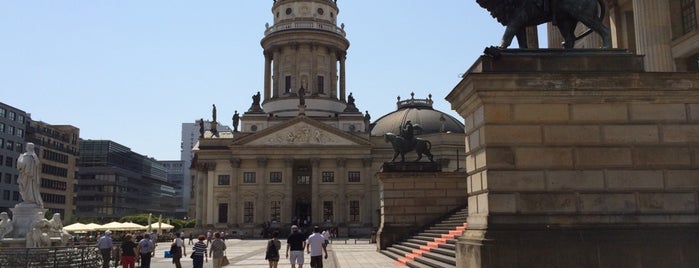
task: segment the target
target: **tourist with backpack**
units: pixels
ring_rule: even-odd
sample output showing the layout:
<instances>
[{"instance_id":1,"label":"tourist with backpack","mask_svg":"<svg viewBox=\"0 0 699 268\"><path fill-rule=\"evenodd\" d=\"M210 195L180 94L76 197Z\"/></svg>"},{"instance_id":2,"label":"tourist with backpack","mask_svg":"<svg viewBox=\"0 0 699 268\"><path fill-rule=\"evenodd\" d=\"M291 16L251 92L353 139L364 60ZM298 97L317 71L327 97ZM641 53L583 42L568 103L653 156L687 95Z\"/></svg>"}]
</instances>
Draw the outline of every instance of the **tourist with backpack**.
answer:
<instances>
[{"instance_id":1,"label":"tourist with backpack","mask_svg":"<svg viewBox=\"0 0 699 268\"><path fill-rule=\"evenodd\" d=\"M272 234L272 239L268 240L267 247L265 255L265 260L268 260L270 268L277 268L278 263L280 258L279 251L281 247L281 243L278 239L279 233L278 231L274 231Z\"/></svg>"},{"instance_id":2,"label":"tourist with backpack","mask_svg":"<svg viewBox=\"0 0 699 268\"><path fill-rule=\"evenodd\" d=\"M155 250L155 244L150 238L150 234L146 233L141 241L139 241L138 246L139 257L140 257L141 268L150 268L151 259L154 255Z\"/></svg>"}]
</instances>

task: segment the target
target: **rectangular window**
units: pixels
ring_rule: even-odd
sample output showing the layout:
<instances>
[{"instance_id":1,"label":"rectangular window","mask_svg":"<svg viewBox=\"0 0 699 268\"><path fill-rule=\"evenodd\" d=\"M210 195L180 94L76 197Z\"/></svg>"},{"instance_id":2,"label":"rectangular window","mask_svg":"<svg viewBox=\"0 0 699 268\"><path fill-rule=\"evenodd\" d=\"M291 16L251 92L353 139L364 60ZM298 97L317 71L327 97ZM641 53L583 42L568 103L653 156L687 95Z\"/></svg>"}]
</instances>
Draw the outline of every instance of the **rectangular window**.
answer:
<instances>
[{"instance_id":1,"label":"rectangular window","mask_svg":"<svg viewBox=\"0 0 699 268\"><path fill-rule=\"evenodd\" d=\"M8 190L3 190L3 200L10 200L10 191Z\"/></svg>"},{"instance_id":2,"label":"rectangular window","mask_svg":"<svg viewBox=\"0 0 699 268\"><path fill-rule=\"evenodd\" d=\"M218 223L227 223L228 221L228 204L226 203L219 203L218 206Z\"/></svg>"},{"instance_id":3,"label":"rectangular window","mask_svg":"<svg viewBox=\"0 0 699 268\"><path fill-rule=\"evenodd\" d=\"M360 220L360 202L357 200L351 200L349 203L349 221L354 222L359 222Z\"/></svg>"},{"instance_id":4,"label":"rectangular window","mask_svg":"<svg viewBox=\"0 0 699 268\"><path fill-rule=\"evenodd\" d=\"M218 184L219 186L226 185L230 185L230 175L219 175L218 178Z\"/></svg>"},{"instance_id":5,"label":"rectangular window","mask_svg":"<svg viewBox=\"0 0 699 268\"><path fill-rule=\"evenodd\" d=\"M323 218L325 223L332 223L332 222L334 215L333 202L331 201L324 201L323 204Z\"/></svg>"},{"instance_id":6,"label":"rectangular window","mask_svg":"<svg viewBox=\"0 0 699 268\"><path fill-rule=\"evenodd\" d=\"M285 82L284 89L285 91L283 92L287 93L291 92L291 76L285 76Z\"/></svg>"},{"instance_id":7,"label":"rectangular window","mask_svg":"<svg viewBox=\"0 0 699 268\"><path fill-rule=\"evenodd\" d=\"M13 180L12 179L12 174L8 173L7 173L5 174L4 175L4 183L8 184L12 184Z\"/></svg>"},{"instance_id":8,"label":"rectangular window","mask_svg":"<svg viewBox=\"0 0 699 268\"><path fill-rule=\"evenodd\" d=\"M318 76L317 79L317 87L318 93L323 94L324 94L324 77L322 76Z\"/></svg>"},{"instance_id":9,"label":"rectangular window","mask_svg":"<svg viewBox=\"0 0 699 268\"><path fill-rule=\"evenodd\" d=\"M695 30L697 25L696 12L695 0L681 0L681 4L680 2L682 12L681 17L682 15L682 24L683 34L686 34Z\"/></svg>"},{"instance_id":10,"label":"rectangular window","mask_svg":"<svg viewBox=\"0 0 699 268\"><path fill-rule=\"evenodd\" d=\"M270 172L269 182L272 183L282 183L282 173L280 172Z\"/></svg>"},{"instance_id":11,"label":"rectangular window","mask_svg":"<svg viewBox=\"0 0 699 268\"><path fill-rule=\"evenodd\" d=\"M15 150L16 152L20 152L21 153L23 148L23 144L18 142L18 143L15 144Z\"/></svg>"},{"instance_id":12,"label":"rectangular window","mask_svg":"<svg viewBox=\"0 0 699 268\"><path fill-rule=\"evenodd\" d=\"M12 150L14 149L14 143L13 141L9 141L9 139L6 143L6 147L5 147L6 149L11 151Z\"/></svg>"},{"instance_id":13,"label":"rectangular window","mask_svg":"<svg viewBox=\"0 0 699 268\"><path fill-rule=\"evenodd\" d=\"M13 126L8 126L8 128L7 133L11 135L15 135L15 127Z\"/></svg>"},{"instance_id":14,"label":"rectangular window","mask_svg":"<svg viewBox=\"0 0 699 268\"><path fill-rule=\"evenodd\" d=\"M0 123L0 133L4 133L5 131L5 125L4 123Z\"/></svg>"},{"instance_id":15,"label":"rectangular window","mask_svg":"<svg viewBox=\"0 0 699 268\"><path fill-rule=\"evenodd\" d=\"M6 115L6 109L2 108L0 108L0 117L4 118Z\"/></svg>"},{"instance_id":16,"label":"rectangular window","mask_svg":"<svg viewBox=\"0 0 699 268\"><path fill-rule=\"evenodd\" d=\"M322 172L322 182L325 183L330 183L334 182L334 172L332 171L326 171Z\"/></svg>"},{"instance_id":17,"label":"rectangular window","mask_svg":"<svg viewBox=\"0 0 699 268\"><path fill-rule=\"evenodd\" d=\"M348 174L348 182L352 182L356 183L361 181L360 171L349 171Z\"/></svg>"},{"instance_id":18,"label":"rectangular window","mask_svg":"<svg viewBox=\"0 0 699 268\"><path fill-rule=\"evenodd\" d=\"M23 124L25 121L25 117L23 115L19 115L18 118L18 122Z\"/></svg>"},{"instance_id":19,"label":"rectangular window","mask_svg":"<svg viewBox=\"0 0 699 268\"><path fill-rule=\"evenodd\" d=\"M23 138L24 136L24 130L22 129L17 129L16 134L16 136Z\"/></svg>"},{"instance_id":20,"label":"rectangular window","mask_svg":"<svg viewBox=\"0 0 699 268\"><path fill-rule=\"evenodd\" d=\"M270 220L273 222L278 222L282 219L280 218L281 208L281 201L271 201L270 206Z\"/></svg>"},{"instance_id":21,"label":"rectangular window","mask_svg":"<svg viewBox=\"0 0 699 268\"><path fill-rule=\"evenodd\" d=\"M14 161L15 160L11 157L6 157L5 160L5 166L9 167L13 167Z\"/></svg>"},{"instance_id":22,"label":"rectangular window","mask_svg":"<svg viewBox=\"0 0 699 268\"><path fill-rule=\"evenodd\" d=\"M12 200L14 201L18 201L19 199L19 192L17 191L13 191L13 195Z\"/></svg>"},{"instance_id":23,"label":"rectangular window","mask_svg":"<svg viewBox=\"0 0 699 268\"><path fill-rule=\"evenodd\" d=\"M244 223L253 223L254 221L254 203L251 201L245 201L244 204Z\"/></svg>"},{"instance_id":24,"label":"rectangular window","mask_svg":"<svg viewBox=\"0 0 699 268\"><path fill-rule=\"evenodd\" d=\"M8 115L9 120L14 121L16 117L16 116L15 112L11 111L10 111Z\"/></svg>"},{"instance_id":25,"label":"rectangular window","mask_svg":"<svg viewBox=\"0 0 699 268\"><path fill-rule=\"evenodd\" d=\"M254 172L244 172L243 175L243 183L256 183L256 173Z\"/></svg>"},{"instance_id":26,"label":"rectangular window","mask_svg":"<svg viewBox=\"0 0 699 268\"><path fill-rule=\"evenodd\" d=\"M308 175L301 175L297 176L297 181L296 179L297 184L302 185L307 185L311 183L311 177Z\"/></svg>"}]
</instances>

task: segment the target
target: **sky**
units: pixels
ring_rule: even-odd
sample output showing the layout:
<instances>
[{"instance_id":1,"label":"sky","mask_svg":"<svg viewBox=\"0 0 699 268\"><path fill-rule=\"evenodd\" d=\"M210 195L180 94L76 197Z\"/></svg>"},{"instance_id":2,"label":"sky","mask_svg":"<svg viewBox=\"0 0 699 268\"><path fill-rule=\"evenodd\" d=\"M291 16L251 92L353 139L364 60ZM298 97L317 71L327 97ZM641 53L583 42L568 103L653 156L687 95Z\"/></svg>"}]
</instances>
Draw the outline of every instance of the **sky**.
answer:
<instances>
[{"instance_id":1,"label":"sky","mask_svg":"<svg viewBox=\"0 0 699 268\"><path fill-rule=\"evenodd\" d=\"M244 112L250 107L252 94L263 90L264 60L260 40L264 37L265 23L273 24L272 1L215 0L193 1L167 0L0 0L0 101L31 114L32 119L56 125L72 125L80 128L81 139L109 139L128 147L134 152L163 160L180 160L181 125L201 118L210 119L212 103L217 105L218 122L230 126L234 111ZM461 79L461 75L478 59L485 47L498 44L504 28L473 0L355 0L349 1L339 0L338 24L343 23L350 43L346 63L347 93L352 92L360 111L369 111L373 121L396 109L396 98L408 99L413 91L416 98L427 98L431 93L435 108L463 121L444 98ZM544 35L540 27L540 41Z\"/></svg>"}]
</instances>

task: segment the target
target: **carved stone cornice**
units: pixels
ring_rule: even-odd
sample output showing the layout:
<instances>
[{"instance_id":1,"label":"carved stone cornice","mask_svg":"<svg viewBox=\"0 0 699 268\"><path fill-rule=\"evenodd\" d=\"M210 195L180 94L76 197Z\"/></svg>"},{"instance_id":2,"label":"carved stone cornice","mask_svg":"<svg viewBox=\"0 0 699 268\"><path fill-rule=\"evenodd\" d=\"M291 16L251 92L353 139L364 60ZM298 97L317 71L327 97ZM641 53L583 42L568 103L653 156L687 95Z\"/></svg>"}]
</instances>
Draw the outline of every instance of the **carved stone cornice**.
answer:
<instances>
[{"instance_id":1,"label":"carved stone cornice","mask_svg":"<svg viewBox=\"0 0 699 268\"><path fill-rule=\"evenodd\" d=\"M235 168L239 168L241 163L241 159L239 158L233 158L229 159L229 161L231 165L231 167Z\"/></svg>"},{"instance_id":2,"label":"carved stone cornice","mask_svg":"<svg viewBox=\"0 0 699 268\"><path fill-rule=\"evenodd\" d=\"M216 166L216 162L206 162L198 161L195 167L197 171L200 171L205 172L215 170Z\"/></svg>"}]
</instances>

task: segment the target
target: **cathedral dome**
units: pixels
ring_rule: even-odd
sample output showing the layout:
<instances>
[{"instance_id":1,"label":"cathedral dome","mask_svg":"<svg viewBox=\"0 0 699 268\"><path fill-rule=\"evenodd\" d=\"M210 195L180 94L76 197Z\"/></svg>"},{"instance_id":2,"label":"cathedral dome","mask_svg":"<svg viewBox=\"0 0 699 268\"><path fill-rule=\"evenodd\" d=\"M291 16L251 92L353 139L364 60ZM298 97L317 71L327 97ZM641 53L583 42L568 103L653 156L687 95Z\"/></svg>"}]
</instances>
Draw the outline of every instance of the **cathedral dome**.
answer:
<instances>
[{"instance_id":1,"label":"cathedral dome","mask_svg":"<svg viewBox=\"0 0 699 268\"><path fill-rule=\"evenodd\" d=\"M397 134L400 133L400 129L408 120L421 127L416 129L416 134L445 133L445 132L460 133L464 133L464 125L457 119L443 112L436 110L432 107L433 102L430 95L428 99L414 99L414 93L411 93L411 98L407 100L402 101L398 98L396 111L390 113L383 116L370 125L372 126L371 133L372 136L380 136L389 132Z\"/></svg>"}]
</instances>

